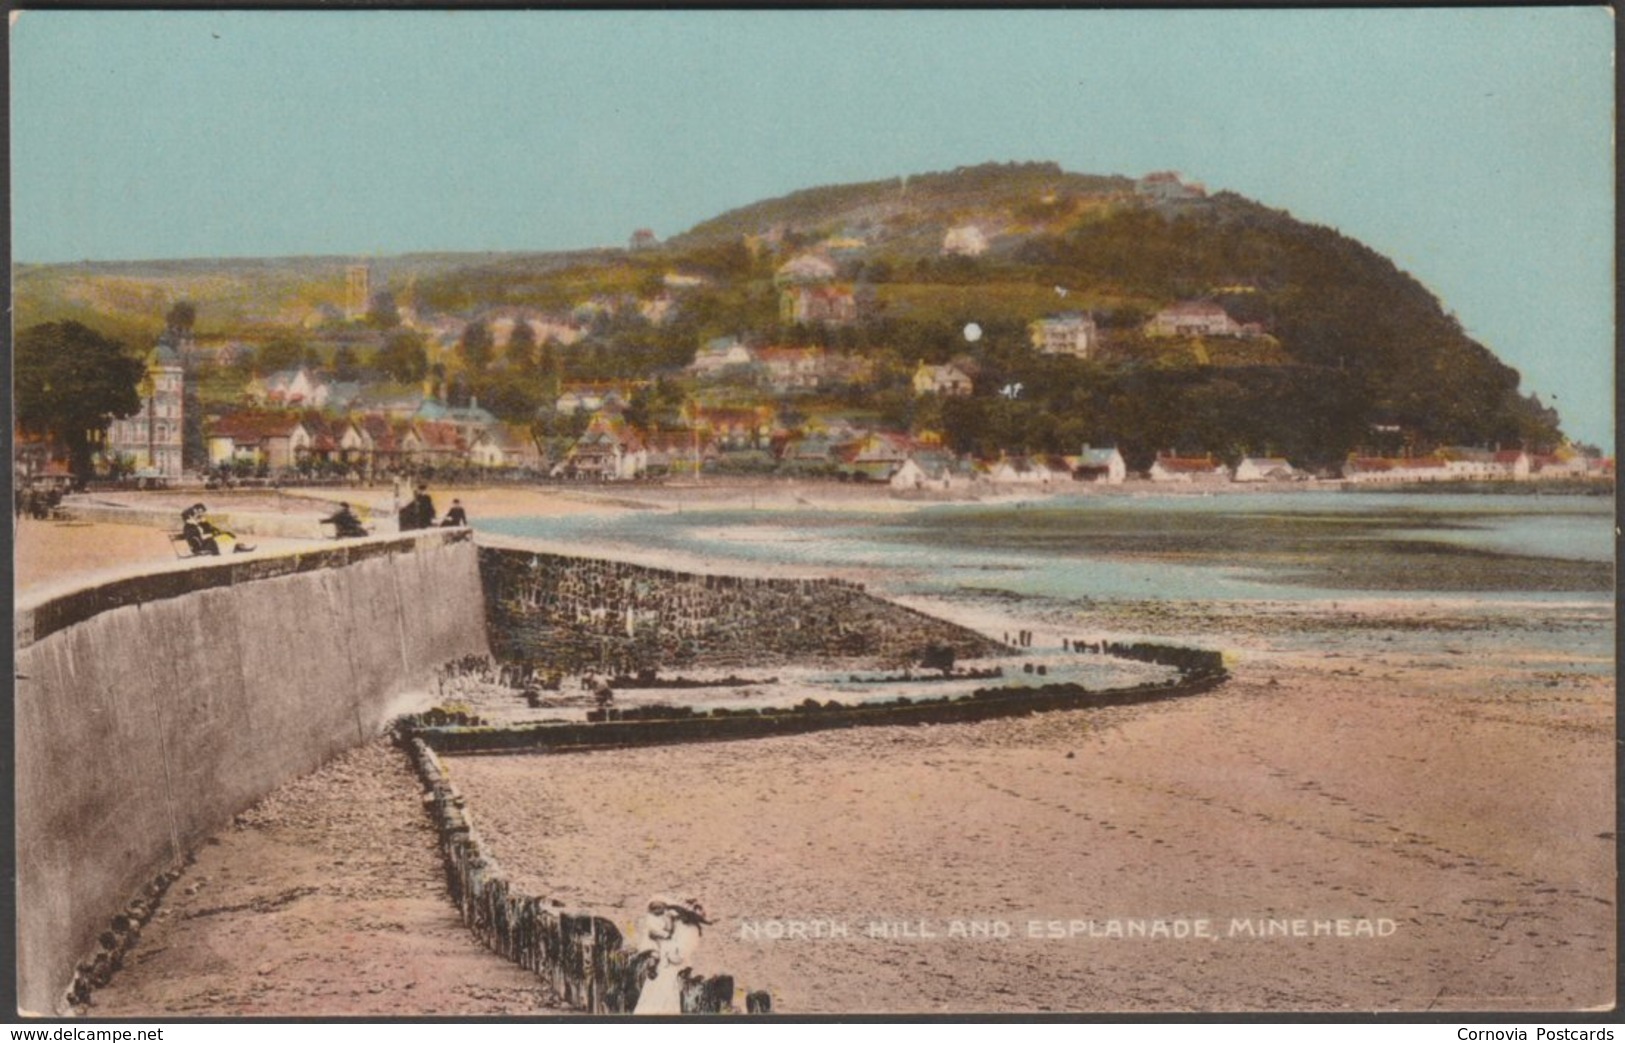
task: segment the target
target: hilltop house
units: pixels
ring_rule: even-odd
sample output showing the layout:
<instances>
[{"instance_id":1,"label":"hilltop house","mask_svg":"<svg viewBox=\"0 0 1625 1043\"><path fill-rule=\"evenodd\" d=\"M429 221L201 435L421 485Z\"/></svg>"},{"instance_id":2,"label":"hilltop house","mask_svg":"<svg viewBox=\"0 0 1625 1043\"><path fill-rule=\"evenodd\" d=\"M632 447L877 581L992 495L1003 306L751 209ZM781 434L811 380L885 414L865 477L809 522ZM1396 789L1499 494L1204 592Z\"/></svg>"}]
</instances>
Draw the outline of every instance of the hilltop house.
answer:
<instances>
[{"instance_id":1,"label":"hilltop house","mask_svg":"<svg viewBox=\"0 0 1625 1043\"><path fill-rule=\"evenodd\" d=\"M946 396L962 396L971 394L973 389L971 378L955 365L930 365L921 360L912 380L912 385L916 395L935 394Z\"/></svg>"},{"instance_id":2,"label":"hilltop house","mask_svg":"<svg viewBox=\"0 0 1625 1043\"><path fill-rule=\"evenodd\" d=\"M1146 174L1136 182L1135 189L1136 195L1153 202L1176 202L1202 199L1206 197L1206 187L1200 182L1185 182L1177 171L1160 171Z\"/></svg>"},{"instance_id":3,"label":"hilltop house","mask_svg":"<svg viewBox=\"0 0 1625 1043\"><path fill-rule=\"evenodd\" d=\"M987 251L989 245L987 238L979 226L973 224L949 228L945 233L941 249L942 255L949 256L979 257Z\"/></svg>"},{"instance_id":4,"label":"hilltop house","mask_svg":"<svg viewBox=\"0 0 1625 1043\"><path fill-rule=\"evenodd\" d=\"M1080 358L1090 358L1098 345L1098 330L1093 317L1081 313L1072 312L1037 320L1029 325L1029 334L1034 348L1044 355L1062 355Z\"/></svg>"},{"instance_id":5,"label":"hilltop house","mask_svg":"<svg viewBox=\"0 0 1625 1043\"><path fill-rule=\"evenodd\" d=\"M660 241L653 231L647 228L639 228L634 231L628 242L628 250L635 251L654 249L660 245Z\"/></svg>"}]
</instances>

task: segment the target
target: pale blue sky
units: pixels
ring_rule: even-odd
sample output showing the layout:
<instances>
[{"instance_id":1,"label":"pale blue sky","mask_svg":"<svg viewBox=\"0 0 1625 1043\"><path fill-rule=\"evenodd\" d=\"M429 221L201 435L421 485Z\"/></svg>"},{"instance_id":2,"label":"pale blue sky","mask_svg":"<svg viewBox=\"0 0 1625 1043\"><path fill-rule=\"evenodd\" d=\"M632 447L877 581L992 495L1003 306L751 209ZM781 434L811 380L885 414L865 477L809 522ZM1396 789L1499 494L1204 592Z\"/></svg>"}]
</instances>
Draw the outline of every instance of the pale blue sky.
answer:
<instances>
[{"instance_id":1,"label":"pale blue sky","mask_svg":"<svg viewBox=\"0 0 1625 1043\"><path fill-rule=\"evenodd\" d=\"M1073 172L1134 175L1166 167L1343 231L1387 254L1435 292L1470 332L1525 375L1524 387L1556 403L1574 436L1613 446L1613 21L1604 7L1330 11L418 12L26 12L12 30L13 252L18 261L552 249L621 244L640 225L667 236L730 208L805 187L1008 160L1054 160Z\"/></svg>"}]
</instances>

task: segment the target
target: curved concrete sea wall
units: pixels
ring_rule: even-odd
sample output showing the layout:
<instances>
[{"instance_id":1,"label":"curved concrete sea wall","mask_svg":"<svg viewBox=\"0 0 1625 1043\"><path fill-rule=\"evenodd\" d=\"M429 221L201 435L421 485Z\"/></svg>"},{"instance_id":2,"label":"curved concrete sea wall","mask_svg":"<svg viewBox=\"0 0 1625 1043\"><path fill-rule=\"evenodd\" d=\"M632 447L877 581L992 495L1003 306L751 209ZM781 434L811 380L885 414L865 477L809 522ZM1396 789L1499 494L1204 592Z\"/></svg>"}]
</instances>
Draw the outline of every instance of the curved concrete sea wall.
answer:
<instances>
[{"instance_id":1,"label":"curved concrete sea wall","mask_svg":"<svg viewBox=\"0 0 1625 1043\"><path fill-rule=\"evenodd\" d=\"M477 552L468 530L365 540L298 554L215 560L194 568L122 580L17 608L15 718L19 1005L27 1012L56 1012L81 960L95 950L114 913L156 876L274 787L382 731L397 714L427 707L409 698L446 659L489 652Z\"/></svg>"}]
</instances>

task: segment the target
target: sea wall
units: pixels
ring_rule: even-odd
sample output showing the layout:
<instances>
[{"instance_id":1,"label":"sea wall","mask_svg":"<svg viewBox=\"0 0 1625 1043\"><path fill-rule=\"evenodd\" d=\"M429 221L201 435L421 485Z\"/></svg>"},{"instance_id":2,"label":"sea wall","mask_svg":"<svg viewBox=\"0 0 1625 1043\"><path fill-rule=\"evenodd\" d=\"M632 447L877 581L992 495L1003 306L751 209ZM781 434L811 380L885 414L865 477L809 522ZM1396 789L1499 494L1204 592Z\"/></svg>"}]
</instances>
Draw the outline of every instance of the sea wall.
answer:
<instances>
[{"instance_id":1,"label":"sea wall","mask_svg":"<svg viewBox=\"0 0 1625 1043\"><path fill-rule=\"evenodd\" d=\"M397 714L425 708L427 680L436 665L462 655L487 653L484 601L473 540L467 530L435 531L412 537L378 537L301 553L207 560L192 568L117 581L18 607L16 619L15 780L19 1005L25 1012L58 1012L77 969L109 945L109 918L199 843L271 789L382 731Z\"/></svg>"},{"instance_id":2,"label":"sea wall","mask_svg":"<svg viewBox=\"0 0 1625 1043\"><path fill-rule=\"evenodd\" d=\"M490 612L493 652L501 659L568 673L594 671L624 674L689 666L757 669L779 663L858 658L914 665L922 648L935 643L953 648L958 658L1003 655L1008 650L982 634L865 593L862 585L831 579L789 579L699 574L618 562L482 546L479 559Z\"/></svg>"}]
</instances>

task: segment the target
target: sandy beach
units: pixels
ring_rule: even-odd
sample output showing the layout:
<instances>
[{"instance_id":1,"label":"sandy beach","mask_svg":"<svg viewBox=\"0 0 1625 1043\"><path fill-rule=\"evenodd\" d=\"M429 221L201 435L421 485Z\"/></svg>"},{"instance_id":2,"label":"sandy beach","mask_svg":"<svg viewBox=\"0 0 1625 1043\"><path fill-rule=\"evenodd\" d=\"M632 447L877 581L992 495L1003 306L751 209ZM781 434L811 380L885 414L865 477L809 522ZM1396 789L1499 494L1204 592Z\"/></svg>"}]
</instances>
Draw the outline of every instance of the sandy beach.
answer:
<instances>
[{"instance_id":1,"label":"sandy beach","mask_svg":"<svg viewBox=\"0 0 1625 1043\"><path fill-rule=\"evenodd\" d=\"M1544 633L1609 627L1594 608L1547 610L1545 619L1463 617L1450 606L1410 611L1397 624L1441 627L1435 648L1394 640L1397 631L1369 623L1377 604L1360 606L1369 626L1348 636L1349 613L1239 614L1204 636L1234 652L1236 680L1215 692L1175 704L955 726L877 730L704 746L554 756L453 758L450 765L498 859L537 892L632 915L651 893L697 894L720 922L708 931L703 966L731 970L791 1012L1160 1011L1580 1009L1613 1002L1612 665L1597 652L1552 652ZM1205 923L1214 937L1113 937L1161 919L1170 933ZM1340 632L1335 651L1310 647Z\"/></svg>"},{"instance_id":2,"label":"sandy beach","mask_svg":"<svg viewBox=\"0 0 1625 1043\"><path fill-rule=\"evenodd\" d=\"M488 845L518 886L629 922L653 893L697 895L714 917L696 967L735 974L742 989L767 989L782 1013L1575 1010L1612 1004L1616 972L1613 606L1597 600L1386 599L1373 595L1328 601L1097 600L1087 611L973 598L908 603L992 633L1025 625L1048 650L1066 634L1163 638L1225 651L1235 678L1213 693L1165 704L957 725L848 731L708 745L544 756L459 757L446 761ZM136 958L98 998L94 1013L510 1012L548 1003L500 962L459 964L457 973L500 986L493 999L437 996L364 962L396 958L346 932L304 931L299 944L314 952L301 994L256 952L198 940L203 922L176 909L166 943L151 929ZM17 536L17 588L22 593L174 561L154 527L24 520ZM434 489L441 510L458 497L474 519L641 510L817 498L803 490L745 487L723 490ZM253 901L303 886L315 863L239 828L224 834L177 885L266 877L224 924L248 933L280 931L295 907ZM322 887L372 886L379 922L418 933L424 897L375 887L388 853L374 844L364 860L323 856ZM363 961L366 988L350 996L317 989L329 948ZM415 783L378 751L361 765L400 808L416 801ZM321 490L308 497L388 510L390 491ZM831 489L829 509L910 503ZM458 961L486 956L454 928L442 936ZM198 945L209 945L208 982L198 985Z\"/></svg>"}]
</instances>

